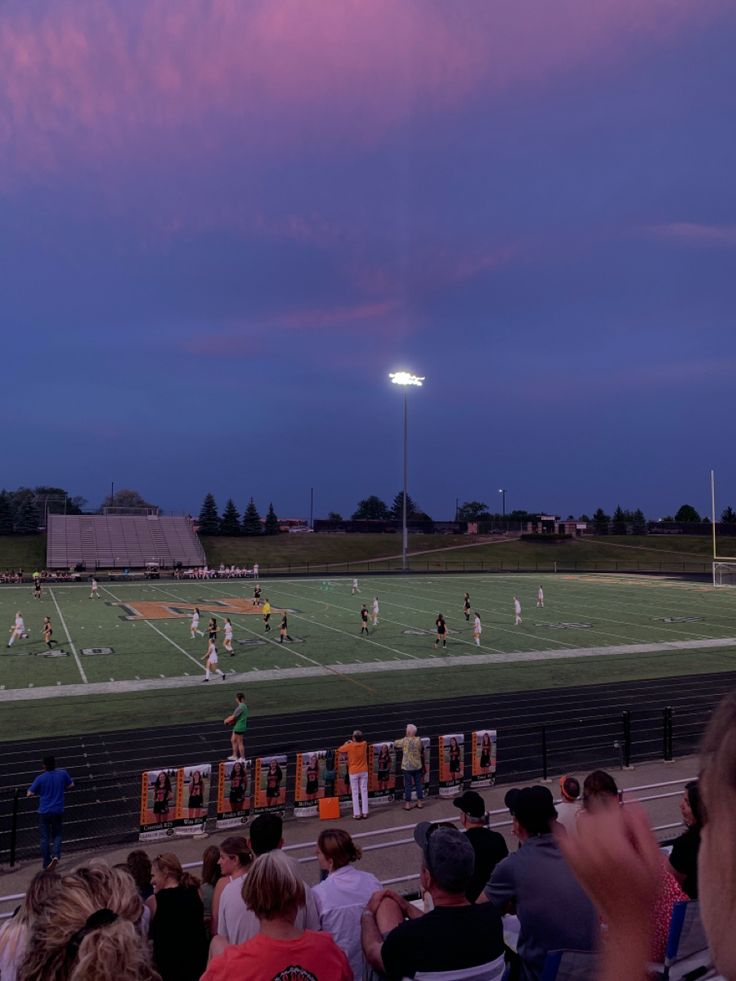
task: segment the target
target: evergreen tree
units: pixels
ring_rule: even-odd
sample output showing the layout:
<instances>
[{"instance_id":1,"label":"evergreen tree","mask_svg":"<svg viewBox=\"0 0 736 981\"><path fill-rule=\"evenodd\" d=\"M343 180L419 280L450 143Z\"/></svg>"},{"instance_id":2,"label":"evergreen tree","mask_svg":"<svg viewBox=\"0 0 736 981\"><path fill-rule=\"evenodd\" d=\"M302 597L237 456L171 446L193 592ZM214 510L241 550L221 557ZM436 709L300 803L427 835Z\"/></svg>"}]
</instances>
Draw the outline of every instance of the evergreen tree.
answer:
<instances>
[{"instance_id":1,"label":"evergreen tree","mask_svg":"<svg viewBox=\"0 0 736 981\"><path fill-rule=\"evenodd\" d=\"M270 503L265 521L264 530L264 534L269 535L278 535L280 530L278 518L274 510L272 502Z\"/></svg>"},{"instance_id":2,"label":"evergreen tree","mask_svg":"<svg viewBox=\"0 0 736 981\"><path fill-rule=\"evenodd\" d=\"M225 506L220 523L220 534L224 536L237 536L241 535L240 515L232 499L228 499Z\"/></svg>"},{"instance_id":3,"label":"evergreen tree","mask_svg":"<svg viewBox=\"0 0 736 981\"><path fill-rule=\"evenodd\" d=\"M608 535L610 517L604 512L602 508L598 508L593 515L593 530L596 535Z\"/></svg>"},{"instance_id":4,"label":"evergreen tree","mask_svg":"<svg viewBox=\"0 0 736 981\"><path fill-rule=\"evenodd\" d=\"M721 522L729 525L736 524L736 513L730 505L721 513Z\"/></svg>"},{"instance_id":5,"label":"evergreen tree","mask_svg":"<svg viewBox=\"0 0 736 981\"><path fill-rule=\"evenodd\" d=\"M633 512L632 519L632 533L635 535L641 535L646 534L647 529L647 525L645 516L641 509L637 509Z\"/></svg>"},{"instance_id":6,"label":"evergreen tree","mask_svg":"<svg viewBox=\"0 0 736 981\"><path fill-rule=\"evenodd\" d=\"M360 501L356 510L352 516L352 520L387 520L391 518L391 513L386 505L381 499L374 495Z\"/></svg>"},{"instance_id":7,"label":"evergreen tree","mask_svg":"<svg viewBox=\"0 0 736 981\"><path fill-rule=\"evenodd\" d=\"M9 535L13 533L13 512L10 497L6 491L2 490L0 493L0 535Z\"/></svg>"},{"instance_id":8,"label":"evergreen tree","mask_svg":"<svg viewBox=\"0 0 736 981\"><path fill-rule=\"evenodd\" d=\"M401 491L396 494L392 505L391 512L394 519L401 520L403 516L403 503L404 493ZM407 504L406 508L407 518L414 517L419 513L419 508L408 493L406 499Z\"/></svg>"},{"instance_id":9,"label":"evergreen tree","mask_svg":"<svg viewBox=\"0 0 736 981\"><path fill-rule=\"evenodd\" d=\"M217 535L220 530L220 521L214 496L208 492L203 502L199 517L199 534L204 535Z\"/></svg>"},{"instance_id":10,"label":"evergreen tree","mask_svg":"<svg viewBox=\"0 0 736 981\"><path fill-rule=\"evenodd\" d=\"M247 506L244 512L242 526L243 534L247 536L262 535L263 529L259 513L252 497L251 497Z\"/></svg>"},{"instance_id":11,"label":"evergreen tree","mask_svg":"<svg viewBox=\"0 0 736 981\"><path fill-rule=\"evenodd\" d=\"M23 500L15 516L15 533L19 535L26 535L37 534L39 529L39 513L33 496L29 494Z\"/></svg>"},{"instance_id":12,"label":"evergreen tree","mask_svg":"<svg viewBox=\"0 0 736 981\"><path fill-rule=\"evenodd\" d=\"M626 519L626 514L619 505L616 509L613 516L611 531L613 535L626 535L627 530Z\"/></svg>"}]
</instances>

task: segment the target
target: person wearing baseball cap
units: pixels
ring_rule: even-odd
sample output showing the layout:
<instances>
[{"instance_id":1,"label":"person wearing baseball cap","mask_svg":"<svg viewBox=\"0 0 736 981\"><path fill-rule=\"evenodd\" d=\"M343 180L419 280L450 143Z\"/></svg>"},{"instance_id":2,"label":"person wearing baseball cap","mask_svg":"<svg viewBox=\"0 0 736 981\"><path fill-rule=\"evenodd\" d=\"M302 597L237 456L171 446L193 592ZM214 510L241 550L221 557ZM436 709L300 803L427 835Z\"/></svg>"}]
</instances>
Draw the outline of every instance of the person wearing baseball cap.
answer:
<instances>
[{"instance_id":1,"label":"person wearing baseball cap","mask_svg":"<svg viewBox=\"0 0 736 981\"><path fill-rule=\"evenodd\" d=\"M505 840L501 834L487 827L487 817L484 799L476 791L468 790L453 800L453 804L460 812L460 824L475 853L475 863L473 875L465 892L469 902L475 902L489 880L496 865L509 854Z\"/></svg>"},{"instance_id":2,"label":"person wearing baseball cap","mask_svg":"<svg viewBox=\"0 0 736 981\"><path fill-rule=\"evenodd\" d=\"M520 981L540 981L547 953L552 950L567 949L582 951L594 950L600 938L599 922L594 907L578 883L558 846L551 829L556 820L556 812L552 795L548 787L537 785L507 792L505 802L513 817L513 831L522 846L496 866L479 902L485 898L501 912L513 903L521 926L517 950L521 962Z\"/></svg>"},{"instance_id":3,"label":"person wearing baseball cap","mask_svg":"<svg viewBox=\"0 0 736 981\"><path fill-rule=\"evenodd\" d=\"M491 903L471 904L465 894L473 875L475 859L473 849L467 836L454 827L421 822L415 827L414 838L423 853L420 880L422 892L430 895L434 908L424 914L392 890L381 890L372 896L362 916L362 939L365 956L370 965L391 981L406 978L429 978L451 971L453 980L500 981L504 972L503 934L500 913Z\"/></svg>"}]
</instances>

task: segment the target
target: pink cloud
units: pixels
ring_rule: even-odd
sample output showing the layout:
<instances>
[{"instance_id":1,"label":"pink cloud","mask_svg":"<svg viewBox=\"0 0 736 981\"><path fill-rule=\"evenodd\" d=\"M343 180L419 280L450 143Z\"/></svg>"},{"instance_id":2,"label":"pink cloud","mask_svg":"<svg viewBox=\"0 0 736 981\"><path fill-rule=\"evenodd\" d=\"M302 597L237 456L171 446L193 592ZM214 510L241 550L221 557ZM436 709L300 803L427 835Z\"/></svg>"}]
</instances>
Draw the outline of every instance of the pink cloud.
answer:
<instances>
[{"instance_id":1,"label":"pink cloud","mask_svg":"<svg viewBox=\"0 0 736 981\"><path fill-rule=\"evenodd\" d=\"M249 160L256 161L297 145L373 145L414 114L452 111L470 97L503 98L516 87L532 85L585 68L595 70L629 55L632 39L660 46L727 9L727 0L583 0L520 2L516 0L465 0L460 6L432 0L149 0L81 0L28 5L24 0L7 0L0 25L0 168L7 181L56 170L82 157L89 168L136 156L151 160L174 134L190 154L226 152L233 134L249 134ZM229 125L213 126L212 120L225 118Z\"/></svg>"},{"instance_id":2,"label":"pink cloud","mask_svg":"<svg viewBox=\"0 0 736 981\"><path fill-rule=\"evenodd\" d=\"M730 247L736 245L736 225L715 225L685 222L674 222L664 224L649 226L643 229L645 234L662 239L697 246L726 246Z\"/></svg>"}]
</instances>

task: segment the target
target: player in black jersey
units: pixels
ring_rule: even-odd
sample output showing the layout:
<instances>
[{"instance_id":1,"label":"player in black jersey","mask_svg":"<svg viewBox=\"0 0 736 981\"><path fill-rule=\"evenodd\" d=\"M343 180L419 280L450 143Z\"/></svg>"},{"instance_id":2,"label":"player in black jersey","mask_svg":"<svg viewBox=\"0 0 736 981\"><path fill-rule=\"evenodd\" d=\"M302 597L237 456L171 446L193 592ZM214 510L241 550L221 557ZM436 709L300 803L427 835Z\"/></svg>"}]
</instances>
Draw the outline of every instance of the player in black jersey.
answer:
<instances>
[{"instance_id":1,"label":"player in black jersey","mask_svg":"<svg viewBox=\"0 0 736 981\"><path fill-rule=\"evenodd\" d=\"M365 634L367 636L369 633L368 627L368 623L369 613L367 608L364 603L360 611L361 625L361 635Z\"/></svg>"},{"instance_id":2,"label":"player in black jersey","mask_svg":"<svg viewBox=\"0 0 736 981\"><path fill-rule=\"evenodd\" d=\"M442 614L439 612L436 622L436 628L437 634L434 647L438 647L441 640L443 648L446 648L447 628L446 623Z\"/></svg>"}]
</instances>

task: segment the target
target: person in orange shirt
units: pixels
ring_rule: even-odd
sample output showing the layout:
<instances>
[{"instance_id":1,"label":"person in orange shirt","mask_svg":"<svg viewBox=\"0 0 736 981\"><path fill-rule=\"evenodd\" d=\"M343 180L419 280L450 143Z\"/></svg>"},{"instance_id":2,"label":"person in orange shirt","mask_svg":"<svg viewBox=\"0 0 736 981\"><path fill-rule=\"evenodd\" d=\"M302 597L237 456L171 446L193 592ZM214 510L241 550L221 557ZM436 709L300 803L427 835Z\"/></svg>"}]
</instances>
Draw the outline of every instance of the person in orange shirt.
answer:
<instances>
[{"instance_id":1,"label":"person in orange shirt","mask_svg":"<svg viewBox=\"0 0 736 981\"><path fill-rule=\"evenodd\" d=\"M368 818L368 746L360 730L355 730L351 739L338 748L337 753L347 753L350 785L352 795L353 813L354 819Z\"/></svg>"}]
</instances>

